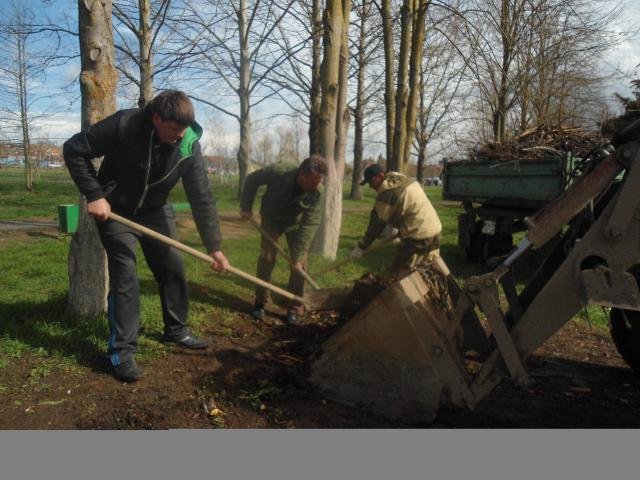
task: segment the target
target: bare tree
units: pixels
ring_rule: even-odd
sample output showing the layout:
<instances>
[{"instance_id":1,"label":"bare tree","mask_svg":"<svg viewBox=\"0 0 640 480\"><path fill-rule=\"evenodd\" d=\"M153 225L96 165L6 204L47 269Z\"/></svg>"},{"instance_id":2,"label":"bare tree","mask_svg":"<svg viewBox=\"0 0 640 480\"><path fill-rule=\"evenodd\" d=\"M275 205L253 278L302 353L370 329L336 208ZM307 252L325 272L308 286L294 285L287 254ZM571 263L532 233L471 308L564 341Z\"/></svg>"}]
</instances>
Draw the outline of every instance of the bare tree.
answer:
<instances>
[{"instance_id":1,"label":"bare tree","mask_svg":"<svg viewBox=\"0 0 640 480\"><path fill-rule=\"evenodd\" d=\"M259 0L240 0L233 2L217 0L206 0L202 5L184 1L181 5L182 13L178 27L174 28L174 33L195 48L200 58L200 66L190 65L190 79L201 84L195 87L192 97L237 120L240 128L240 143L237 154L239 177L238 196L243 188L251 155L252 133L252 109L276 94L265 85L271 72L285 61L292 52L284 52L271 41L273 33L286 16L294 0L287 0L282 3ZM233 96L236 100L237 107L227 105L228 99Z\"/></svg>"},{"instance_id":2,"label":"bare tree","mask_svg":"<svg viewBox=\"0 0 640 480\"><path fill-rule=\"evenodd\" d=\"M116 107L117 72L115 66L115 52L112 33L111 8L111 0L79 0L78 4L81 60L80 87L82 100L81 128L85 129L114 112ZM105 252L101 244L94 219L86 214L86 200L83 196L80 200L81 210L78 229L72 239L69 255L69 274L70 280L69 307L72 312L82 316L95 316L105 311L108 286Z\"/></svg>"},{"instance_id":3,"label":"bare tree","mask_svg":"<svg viewBox=\"0 0 640 480\"><path fill-rule=\"evenodd\" d=\"M33 27L35 16L33 11L24 0L15 0L7 5L3 5L0 9L2 20L0 24L0 124L9 129L18 132L17 141L21 148L25 171L25 189L32 192L36 166L31 154L31 132L33 122L43 116L34 113L33 105L48 95L38 93L37 84L44 82L47 67L52 63L54 56L37 36L40 31Z\"/></svg>"},{"instance_id":4,"label":"bare tree","mask_svg":"<svg viewBox=\"0 0 640 480\"><path fill-rule=\"evenodd\" d=\"M348 44L349 18L351 4L350 0L327 0L324 15L324 48L321 72L322 95L321 112L319 123L320 153L326 158L328 169L325 184L324 209L323 220L314 241L313 250L329 258L335 258L337 252L341 223L342 199L342 181L345 165L344 151L346 130L349 112L346 105L348 82Z\"/></svg>"},{"instance_id":5,"label":"bare tree","mask_svg":"<svg viewBox=\"0 0 640 480\"><path fill-rule=\"evenodd\" d=\"M154 53L159 44L164 44L166 40L162 34L171 0L119 0L113 3L114 31L118 40L115 45L116 49L122 56L117 66L119 72L130 82L136 86L139 93L138 106L142 107L154 96L154 77L162 73L166 73L177 66L183 58L176 52L161 52L159 65L154 65ZM139 71L137 75L130 70L131 64ZM131 33L136 41L131 42Z\"/></svg>"},{"instance_id":6,"label":"bare tree","mask_svg":"<svg viewBox=\"0 0 640 480\"><path fill-rule=\"evenodd\" d=\"M520 129L552 120L561 123L572 118L578 121L587 106L592 105L602 77L595 72L594 63L599 54L620 40L622 34L614 31L613 22L620 13L620 5L610 6L599 0L478 0L467 0L468 9L464 12L467 29L467 41L472 53L466 58L478 94L476 99L483 110L482 114L490 125L493 139L500 140Z\"/></svg>"},{"instance_id":7,"label":"bare tree","mask_svg":"<svg viewBox=\"0 0 640 480\"><path fill-rule=\"evenodd\" d=\"M426 33L425 50L421 64L419 98L414 147L417 157L417 180L422 183L423 179L423 168L427 161L427 149L434 139L447 131L451 131L455 123L460 121L463 116L456 105L460 105L463 99L460 93L463 86L464 74L466 67L453 45L461 48L460 28L461 18L457 15L451 15L444 12L439 15L432 17ZM440 153L439 151L431 151L432 157Z\"/></svg>"},{"instance_id":8,"label":"bare tree","mask_svg":"<svg viewBox=\"0 0 640 480\"><path fill-rule=\"evenodd\" d=\"M394 151L393 141L395 128L396 116L396 99L394 82L395 64L394 60L395 56L393 18L391 4L391 0L381 0L381 14L383 25L384 51L385 59L385 88L384 103L386 107L386 152L387 166L390 166Z\"/></svg>"},{"instance_id":9,"label":"bare tree","mask_svg":"<svg viewBox=\"0 0 640 480\"><path fill-rule=\"evenodd\" d=\"M259 137L257 144L257 152L261 162L263 168L269 164L273 162L273 142L271 137L267 132Z\"/></svg>"},{"instance_id":10,"label":"bare tree","mask_svg":"<svg viewBox=\"0 0 640 480\"><path fill-rule=\"evenodd\" d=\"M362 190L360 184L363 168L363 134L365 118L365 111L367 100L365 93L366 83L365 85L366 70L368 62L367 40L368 32L367 28L371 10L372 4L371 0L362 0L360 5L355 10L360 23L356 54L357 83L354 113L354 153L353 166L350 196L351 199L362 199Z\"/></svg>"}]
</instances>

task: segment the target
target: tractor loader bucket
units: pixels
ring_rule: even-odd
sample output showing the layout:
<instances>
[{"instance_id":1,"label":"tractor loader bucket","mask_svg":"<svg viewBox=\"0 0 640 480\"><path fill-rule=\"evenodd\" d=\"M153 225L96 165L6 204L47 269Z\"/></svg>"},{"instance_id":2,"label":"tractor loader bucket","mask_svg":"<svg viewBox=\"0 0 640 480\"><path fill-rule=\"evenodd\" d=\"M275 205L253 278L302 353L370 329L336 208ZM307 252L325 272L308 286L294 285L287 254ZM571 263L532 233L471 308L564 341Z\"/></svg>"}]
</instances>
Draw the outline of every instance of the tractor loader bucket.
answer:
<instances>
[{"instance_id":1,"label":"tractor loader bucket","mask_svg":"<svg viewBox=\"0 0 640 480\"><path fill-rule=\"evenodd\" d=\"M473 395L468 387L469 382L462 364L461 350L465 335L460 328L453 328L453 301L448 287L449 279L446 273L436 267L425 270L416 270L385 289L338 330L322 347L311 367L310 382L328 399L359 408L387 417L411 423L432 421L442 403L447 402L461 406L473 404Z\"/></svg>"}]
</instances>

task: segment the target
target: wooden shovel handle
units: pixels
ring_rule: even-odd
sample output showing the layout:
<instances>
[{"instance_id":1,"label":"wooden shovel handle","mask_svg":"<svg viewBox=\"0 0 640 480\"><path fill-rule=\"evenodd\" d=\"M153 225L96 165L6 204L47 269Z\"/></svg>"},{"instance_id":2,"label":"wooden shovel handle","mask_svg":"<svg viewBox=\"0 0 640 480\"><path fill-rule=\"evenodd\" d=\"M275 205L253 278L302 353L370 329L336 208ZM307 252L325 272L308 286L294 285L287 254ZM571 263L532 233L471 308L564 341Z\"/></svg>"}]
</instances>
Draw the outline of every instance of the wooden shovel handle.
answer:
<instances>
[{"instance_id":1,"label":"wooden shovel handle","mask_svg":"<svg viewBox=\"0 0 640 480\"><path fill-rule=\"evenodd\" d=\"M171 238L121 216L110 211L109 218L132 229L193 256L202 260L210 264L214 261L211 256L186 245ZM288 299L304 304L304 300L300 297L293 294L283 289L229 265L226 270L250 282L268 289Z\"/></svg>"},{"instance_id":2,"label":"wooden shovel handle","mask_svg":"<svg viewBox=\"0 0 640 480\"><path fill-rule=\"evenodd\" d=\"M313 274L317 277L342 266L343 265L353 261L354 259L348 256L347 258L337 261L322 269ZM381 240L374 244L369 246L365 251L364 249L362 256L366 255L381 248L386 245L390 243L398 237L398 235L394 235L394 236Z\"/></svg>"},{"instance_id":3,"label":"wooden shovel handle","mask_svg":"<svg viewBox=\"0 0 640 480\"><path fill-rule=\"evenodd\" d=\"M262 236L268 240L288 262L293 269L295 265L291 258L284 250L275 239L271 237L267 231L252 217L248 219L254 227L262 234ZM307 281L315 290L319 289L318 285L309 275L305 270L300 268L295 268Z\"/></svg>"}]
</instances>

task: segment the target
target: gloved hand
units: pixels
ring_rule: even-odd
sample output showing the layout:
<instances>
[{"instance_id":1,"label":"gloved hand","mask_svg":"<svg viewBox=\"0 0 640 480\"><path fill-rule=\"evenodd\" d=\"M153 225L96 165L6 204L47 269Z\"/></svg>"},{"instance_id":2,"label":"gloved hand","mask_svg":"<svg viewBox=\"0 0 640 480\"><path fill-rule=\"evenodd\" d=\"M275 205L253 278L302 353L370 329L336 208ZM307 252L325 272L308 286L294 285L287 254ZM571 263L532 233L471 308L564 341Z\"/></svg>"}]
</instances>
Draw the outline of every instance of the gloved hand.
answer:
<instances>
[{"instance_id":1,"label":"gloved hand","mask_svg":"<svg viewBox=\"0 0 640 480\"><path fill-rule=\"evenodd\" d=\"M361 258L364 252L365 251L358 246L357 246L350 252L349 257L350 258L356 260L354 259L358 259Z\"/></svg>"}]
</instances>

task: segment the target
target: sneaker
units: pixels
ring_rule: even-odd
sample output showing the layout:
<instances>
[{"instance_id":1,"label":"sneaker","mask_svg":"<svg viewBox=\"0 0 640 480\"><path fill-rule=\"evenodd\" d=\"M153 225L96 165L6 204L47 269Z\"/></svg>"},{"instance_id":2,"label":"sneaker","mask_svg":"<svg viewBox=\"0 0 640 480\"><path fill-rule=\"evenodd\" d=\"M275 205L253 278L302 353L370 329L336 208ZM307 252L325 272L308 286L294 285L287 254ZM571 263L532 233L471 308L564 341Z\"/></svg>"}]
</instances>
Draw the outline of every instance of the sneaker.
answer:
<instances>
[{"instance_id":1,"label":"sneaker","mask_svg":"<svg viewBox=\"0 0 640 480\"><path fill-rule=\"evenodd\" d=\"M167 343L174 343L184 348L191 349L203 349L207 348L208 342L202 339L189 335L181 338L171 337L165 334L163 337L163 341Z\"/></svg>"},{"instance_id":2,"label":"sneaker","mask_svg":"<svg viewBox=\"0 0 640 480\"><path fill-rule=\"evenodd\" d=\"M264 306L262 305L255 305L253 309L251 310L250 314L253 318L255 320L260 321L264 321L265 319L265 313Z\"/></svg>"},{"instance_id":3,"label":"sneaker","mask_svg":"<svg viewBox=\"0 0 640 480\"><path fill-rule=\"evenodd\" d=\"M294 326L300 325L300 320L298 316L294 313L288 313L285 320L287 325Z\"/></svg>"},{"instance_id":4,"label":"sneaker","mask_svg":"<svg viewBox=\"0 0 640 480\"><path fill-rule=\"evenodd\" d=\"M141 378L143 374L139 367L138 367L134 358L126 361L115 366L113 372L115 377L126 382L135 382Z\"/></svg>"}]
</instances>

